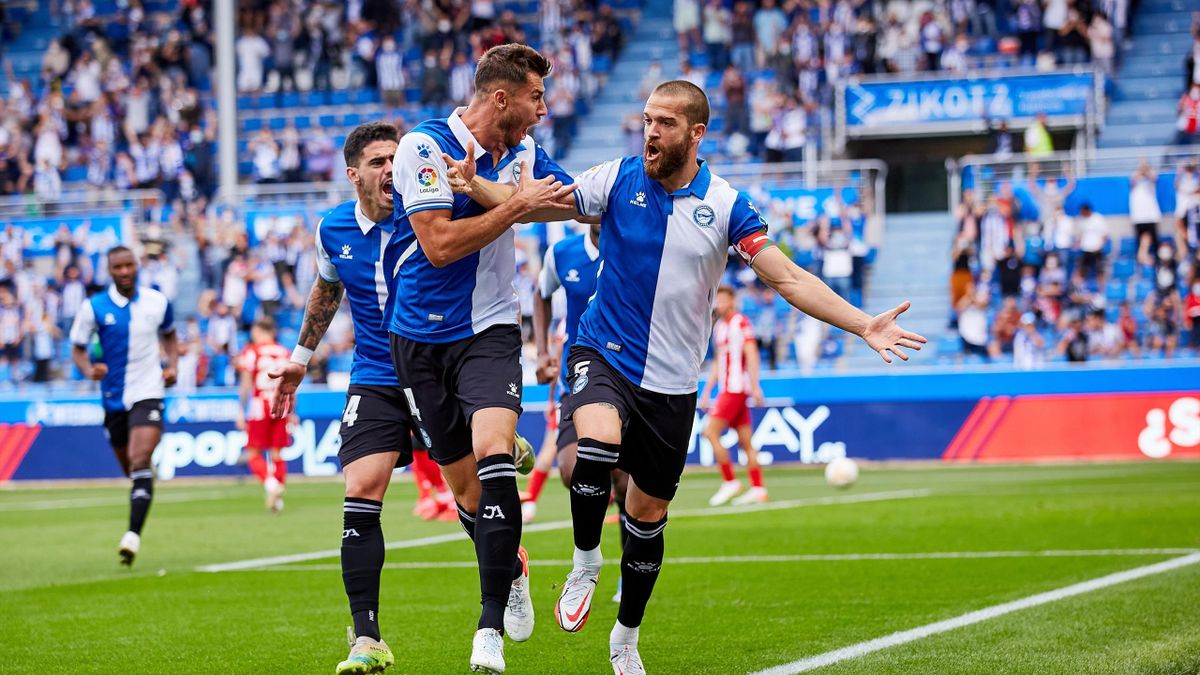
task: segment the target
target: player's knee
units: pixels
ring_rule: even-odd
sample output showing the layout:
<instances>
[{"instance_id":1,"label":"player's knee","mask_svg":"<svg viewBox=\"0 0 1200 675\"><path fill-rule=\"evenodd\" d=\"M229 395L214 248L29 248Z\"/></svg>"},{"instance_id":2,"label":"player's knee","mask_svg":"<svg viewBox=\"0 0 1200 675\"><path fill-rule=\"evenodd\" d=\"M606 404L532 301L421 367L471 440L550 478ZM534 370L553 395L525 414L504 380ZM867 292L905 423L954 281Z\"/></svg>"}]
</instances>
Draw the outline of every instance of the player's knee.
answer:
<instances>
[{"instance_id":1,"label":"player's knee","mask_svg":"<svg viewBox=\"0 0 1200 675\"><path fill-rule=\"evenodd\" d=\"M657 522L667 517L668 510L668 505L663 503L640 501L631 504L631 500L626 500L625 505L626 513L636 520L643 522Z\"/></svg>"}]
</instances>

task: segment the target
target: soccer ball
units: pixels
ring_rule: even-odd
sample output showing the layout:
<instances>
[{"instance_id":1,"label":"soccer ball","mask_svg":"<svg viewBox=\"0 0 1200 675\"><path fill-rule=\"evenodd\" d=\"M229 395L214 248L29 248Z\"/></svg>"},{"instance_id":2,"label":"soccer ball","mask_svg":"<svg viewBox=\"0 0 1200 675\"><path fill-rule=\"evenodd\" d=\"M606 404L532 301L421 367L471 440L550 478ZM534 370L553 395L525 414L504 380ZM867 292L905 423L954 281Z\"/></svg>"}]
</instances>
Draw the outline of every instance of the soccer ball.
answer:
<instances>
[{"instance_id":1,"label":"soccer ball","mask_svg":"<svg viewBox=\"0 0 1200 675\"><path fill-rule=\"evenodd\" d=\"M842 488L850 486L857 480L859 472L857 464L852 460L846 457L842 457L833 460L826 465L825 472L825 478L827 483L833 487Z\"/></svg>"}]
</instances>

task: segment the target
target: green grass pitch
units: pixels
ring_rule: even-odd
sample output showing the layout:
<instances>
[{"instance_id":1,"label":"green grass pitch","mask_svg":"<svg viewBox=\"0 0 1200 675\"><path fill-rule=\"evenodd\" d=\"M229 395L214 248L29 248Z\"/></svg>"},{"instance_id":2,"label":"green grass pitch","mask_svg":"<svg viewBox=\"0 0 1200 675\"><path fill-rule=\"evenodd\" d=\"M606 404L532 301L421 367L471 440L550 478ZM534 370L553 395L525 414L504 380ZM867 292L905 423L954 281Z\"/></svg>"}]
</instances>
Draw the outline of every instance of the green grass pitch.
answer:
<instances>
[{"instance_id":1,"label":"green grass pitch","mask_svg":"<svg viewBox=\"0 0 1200 675\"><path fill-rule=\"evenodd\" d=\"M753 672L1106 575L1180 557L1200 547L1200 462L892 468L867 466L851 490L833 491L813 469L768 468L771 508L707 514L707 499L718 483L714 473L685 475L666 535L667 559L642 629L640 649L648 669L656 674ZM117 486L0 490L0 673L329 673L346 654L345 629L349 619L336 554L236 571L206 572L200 568L243 560L337 550L341 531L341 484L330 481L297 482L289 487L283 515L266 514L256 483L228 481L160 485L134 568L118 567L116 548L126 520L125 490ZM1200 673L1200 565L1189 565L898 645L816 670L821 673ZM382 588L381 627L397 658L396 674L464 673L478 610L478 581L471 549L457 524L420 521L409 515L415 493L408 475L397 477L384 510L384 529L390 545L444 534L449 536L388 550ZM505 645L509 673L605 673L619 553L615 527L606 526L604 548L608 561L590 621L580 634L567 634L556 627L552 608L572 550L565 489L551 482L543 495L537 522L522 538L531 555L537 629L529 643Z\"/></svg>"}]
</instances>

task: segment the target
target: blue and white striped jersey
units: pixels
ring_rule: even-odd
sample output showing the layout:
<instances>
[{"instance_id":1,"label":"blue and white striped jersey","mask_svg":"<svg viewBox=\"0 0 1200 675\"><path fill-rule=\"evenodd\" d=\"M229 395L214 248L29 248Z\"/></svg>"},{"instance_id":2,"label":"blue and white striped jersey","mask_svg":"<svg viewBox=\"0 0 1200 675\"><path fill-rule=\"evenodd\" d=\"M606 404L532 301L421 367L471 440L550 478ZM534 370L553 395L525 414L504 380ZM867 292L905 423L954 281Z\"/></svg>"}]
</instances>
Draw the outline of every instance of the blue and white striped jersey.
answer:
<instances>
[{"instance_id":1,"label":"blue and white striped jersey","mask_svg":"<svg viewBox=\"0 0 1200 675\"><path fill-rule=\"evenodd\" d=\"M549 299L557 289L563 288L566 298L565 333L561 361L565 364L570 348L577 338L580 319L595 291L597 274L600 263L599 249L593 245L588 233L569 237L561 240L547 250L539 278L539 291L542 298ZM565 366L560 374L560 392L567 392L567 372Z\"/></svg>"},{"instance_id":2,"label":"blue and white striped jersey","mask_svg":"<svg viewBox=\"0 0 1200 675\"><path fill-rule=\"evenodd\" d=\"M468 338L495 325L519 323L519 299L514 285L515 263L514 233L510 230L479 251L442 268L434 268L422 250L409 221L410 214L429 209L451 209L453 219L472 218L485 210L466 196L453 194L447 180L448 167L441 157L443 152L456 159L465 158L465 146L474 140L477 176L502 184L516 184L519 180L519 167L522 160L537 179L551 174L566 184L574 181L528 136L493 165L493 157L473 137L459 116L465 108L459 108L449 118L422 122L401 139L393 165L393 191L396 208L396 229L401 251L395 273L390 331L418 342L445 343Z\"/></svg>"},{"instance_id":3,"label":"blue and white striped jersey","mask_svg":"<svg viewBox=\"0 0 1200 675\"><path fill-rule=\"evenodd\" d=\"M385 386L399 386L392 363L384 318L389 300L387 274L389 260L393 265L398 256L393 215L379 223L372 222L364 213L355 199L339 205L329 212L318 225L316 232L318 273L327 282L342 282L349 303L355 338L355 345L350 377L350 384Z\"/></svg>"},{"instance_id":4,"label":"blue and white striped jersey","mask_svg":"<svg viewBox=\"0 0 1200 675\"><path fill-rule=\"evenodd\" d=\"M174 331L172 306L165 295L153 289L138 287L132 299L124 297L111 285L107 291L94 295L80 306L70 332L70 339L74 345L87 347L95 334L99 335L103 363L107 366L108 372L101 382L102 401L105 411L116 412L128 410L137 402L152 399L162 399L165 393L161 360L159 338Z\"/></svg>"},{"instance_id":5,"label":"blue and white striped jersey","mask_svg":"<svg viewBox=\"0 0 1200 675\"><path fill-rule=\"evenodd\" d=\"M725 180L712 174L703 159L692 183L668 195L659 183L646 175L640 156L630 156L596 166L576 178L582 214L602 215L601 262L595 296L583 314L577 343L594 348L635 385L650 391L668 394L696 392L699 371L710 335L715 292L728 260L730 247L752 236L764 237L765 224L746 193L735 190Z\"/></svg>"}]
</instances>

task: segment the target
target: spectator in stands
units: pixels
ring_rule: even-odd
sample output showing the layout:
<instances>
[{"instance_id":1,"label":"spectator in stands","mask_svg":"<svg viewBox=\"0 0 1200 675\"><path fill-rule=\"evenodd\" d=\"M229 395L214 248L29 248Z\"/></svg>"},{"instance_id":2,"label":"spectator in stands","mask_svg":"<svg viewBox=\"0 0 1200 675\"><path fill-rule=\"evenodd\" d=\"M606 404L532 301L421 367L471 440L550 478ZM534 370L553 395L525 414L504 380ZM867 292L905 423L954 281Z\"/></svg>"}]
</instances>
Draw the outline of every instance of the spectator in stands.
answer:
<instances>
[{"instance_id":1,"label":"spectator in stands","mask_svg":"<svg viewBox=\"0 0 1200 675\"><path fill-rule=\"evenodd\" d=\"M289 121L282 132L278 160L278 166L283 182L300 182L303 177L303 168L300 135L293 122Z\"/></svg>"},{"instance_id":2,"label":"spectator in stands","mask_svg":"<svg viewBox=\"0 0 1200 675\"><path fill-rule=\"evenodd\" d=\"M1010 354L1013 350L1013 341L1020 325L1021 313L1017 305L1017 299L1013 296L1006 296L1003 301L1001 308L994 318L991 333L991 339L987 344L988 353L992 359L998 359L1001 354Z\"/></svg>"},{"instance_id":3,"label":"spectator in stands","mask_svg":"<svg viewBox=\"0 0 1200 675\"><path fill-rule=\"evenodd\" d=\"M958 331L962 344L963 355L974 355L989 359L989 334L987 322L987 310L989 303L989 295L985 286L972 286L960 301L957 307L958 319Z\"/></svg>"},{"instance_id":4,"label":"spectator in stands","mask_svg":"<svg viewBox=\"0 0 1200 675\"><path fill-rule=\"evenodd\" d=\"M800 101L793 97L786 97L783 109L776 113L772 128L765 140L768 162L802 162L804 149L807 140L807 114Z\"/></svg>"},{"instance_id":5,"label":"spectator in stands","mask_svg":"<svg viewBox=\"0 0 1200 675\"><path fill-rule=\"evenodd\" d=\"M383 101L390 106L396 107L404 104L406 81L403 66L403 55L399 50L394 36L388 35L383 38L379 51L375 57L375 66L377 70L377 80Z\"/></svg>"},{"instance_id":6,"label":"spectator in stands","mask_svg":"<svg viewBox=\"0 0 1200 675\"><path fill-rule=\"evenodd\" d=\"M674 0L673 7L673 24L678 40L680 53L686 55L701 46L700 31L699 32L701 9L699 0Z\"/></svg>"},{"instance_id":7,"label":"spectator in stands","mask_svg":"<svg viewBox=\"0 0 1200 675\"><path fill-rule=\"evenodd\" d=\"M1189 287L1189 292L1184 301L1184 322L1189 331L1188 346L1193 349L1200 349L1200 275L1193 267L1191 283Z\"/></svg>"},{"instance_id":8,"label":"spectator in stands","mask_svg":"<svg viewBox=\"0 0 1200 675\"><path fill-rule=\"evenodd\" d=\"M1032 62L1038 53L1039 39L1042 29L1042 16L1041 7L1038 0L1017 0L1014 12L1014 27L1020 42L1019 54L1023 61Z\"/></svg>"},{"instance_id":9,"label":"spectator in stands","mask_svg":"<svg viewBox=\"0 0 1200 675\"><path fill-rule=\"evenodd\" d=\"M1184 78L1184 83L1183 90L1188 91L1195 84L1200 84L1200 27L1193 25L1192 29L1193 37L1193 42L1185 59Z\"/></svg>"},{"instance_id":10,"label":"spectator in stands","mask_svg":"<svg viewBox=\"0 0 1200 675\"><path fill-rule=\"evenodd\" d=\"M853 234L848 221L841 218L835 226L828 215L823 215L818 218L817 237L820 258L822 262L821 277L836 293L848 302L852 302L851 289L851 282L853 270L853 260L851 249Z\"/></svg>"},{"instance_id":11,"label":"spectator in stands","mask_svg":"<svg viewBox=\"0 0 1200 675\"><path fill-rule=\"evenodd\" d=\"M1031 313L1026 313L1021 316L1019 328L1013 339L1013 361L1014 367L1020 370L1035 370L1040 369L1044 366L1045 358L1045 340L1037 329L1035 316Z\"/></svg>"},{"instance_id":12,"label":"spectator in stands","mask_svg":"<svg viewBox=\"0 0 1200 675\"><path fill-rule=\"evenodd\" d=\"M1036 158L1048 157L1054 153L1053 141L1046 125L1047 116L1044 112L1040 112L1024 133L1024 147L1026 154Z\"/></svg>"},{"instance_id":13,"label":"spectator in stands","mask_svg":"<svg viewBox=\"0 0 1200 675\"><path fill-rule=\"evenodd\" d=\"M1159 244L1154 265L1154 272L1155 292L1161 296L1171 295L1177 291L1178 277L1176 253L1170 243L1165 241Z\"/></svg>"},{"instance_id":14,"label":"spectator in stands","mask_svg":"<svg viewBox=\"0 0 1200 675\"><path fill-rule=\"evenodd\" d=\"M1011 243L1006 246L1002 257L998 259L994 274L999 283L1001 296L1009 298L1019 295L1021 291L1022 275L1022 259L1017 255L1015 247Z\"/></svg>"},{"instance_id":15,"label":"spectator in stands","mask_svg":"<svg viewBox=\"0 0 1200 675\"><path fill-rule=\"evenodd\" d=\"M1139 345L1139 325L1137 319L1133 316L1131 307L1128 301L1121 302L1117 324L1121 331L1123 340L1122 345L1122 354L1127 352L1135 357L1140 356L1141 351Z\"/></svg>"},{"instance_id":16,"label":"spectator in stands","mask_svg":"<svg viewBox=\"0 0 1200 675\"><path fill-rule=\"evenodd\" d=\"M1010 223L1001 206L1001 202L994 193L988 197L986 209L982 217L978 220L980 243L979 261L983 271L989 274L995 268L998 261L1004 258L1008 249L1014 245Z\"/></svg>"},{"instance_id":17,"label":"spectator in stands","mask_svg":"<svg viewBox=\"0 0 1200 675\"><path fill-rule=\"evenodd\" d=\"M937 71L942 69L941 62L942 54L945 48L946 35L945 30L932 11L927 10L921 15L919 31L921 50L924 55L927 69L931 71Z\"/></svg>"},{"instance_id":18,"label":"spectator in stands","mask_svg":"<svg viewBox=\"0 0 1200 675\"><path fill-rule=\"evenodd\" d=\"M264 83L264 63L271 55L271 48L267 41L252 27L247 27L235 43L235 50L238 62L237 86L238 92L257 93L262 90Z\"/></svg>"},{"instance_id":19,"label":"spectator in stands","mask_svg":"<svg viewBox=\"0 0 1200 675\"><path fill-rule=\"evenodd\" d=\"M21 345L24 338L24 324L19 303L10 284L2 284L0 288L0 360L7 366L10 382L16 382L21 355Z\"/></svg>"},{"instance_id":20,"label":"spectator in stands","mask_svg":"<svg viewBox=\"0 0 1200 675\"><path fill-rule=\"evenodd\" d=\"M248 144L248 150L251 156L253 164L255 181L262 184L279 182L281 177L280 158L280 147L269 129L263 127Z\"/></svg>"},{"instance_id":21,"label":"spectator in stands","mask_svg":"<svg viewBox=\"0 0 1200 675\"><path fill-rule=\"evenodd\" d=\"M1097 308L1090 311L1085 322L1085 328L1088 333L1088 347L1091 356L1103 359L1116 358L1121 354L1124 344L1124 336L1119 326L1115 323L1107 322L1105 310Z\"/></svg>"},{"instance_id":22,"label":"spectator in stands","mask_svg":"<svg viewBox=\"0 0 1200 675\"><path fill-rule=\"evenodd\" d=\"M954 43L942 53L940 60L941 69L949 73L958 74L967 74L972 66L970 54L971 45L968 36L960 32L955 38Z\"/></svg>"},{"instance_id":23,"label":"spectator in stands","mask_svg":"<svg viewBox=\"0 0 1200 675\"><path fill-rule=\"evenodd\" d=\"M1107 15L1101 11L1097 11L1092 15L1091 23L1087 26L1086 33L1092 60L1105 76L1111 79L1115 73L1115 55L1116 51L1115 36L1115 30Z\"/></svg>"},{"instance_id":24,"label":"spectator in stands","mask_svg":"<svg viewBox=\"0 0 1200 675\"><path fill-rule=\"evenodd\" d=\"M448 79L449 75L449 64L447 55L439 56L435 50L426 50L422 65L422 102L427 105L442 106L446 104L449 99Z\"/></svg>"},{"instance_id":25,"label":"spectator in stands","mask_svg":"<svg viewBox=\"0 0 1200 675\"><path fill-rule=\"evenodd\" d=\"M1194 144L1197 132L1200 127L1200 82L1195 82L1190 85L1186 92L1180 99L1177 105L1177 111L1178 115L1176 127L1176 134L1173 142L1175 145L1186 146Z\"/></svg>"},{"instance_id":26,"label":"spectator in stands","mask_svg":"<svg viewBox=\"0 0 1200 675\"><path fill-rule=\"evenodd\" d=\"M725 132L728 137L736 133L748 135L750 131L749 124L749 112L747 96L748 86L742 70L736 63L731 63L725 70L721 80L720 87L726 103L724 121L726 126Z\"/></svg>"},{"instance_id":27,"label":"spectator in stands","mask_svg":"<svg viewBox=\"0 0 1200 675\"><path fill-rule=\"evenodd\" d=\"M248 279L250 272L246 259L245 254L239 251L234 253L229 259L225 268L220 296L222 304L226 305L235 318L240 318L243 306L248 296Z\"/></svg>"},{"instance_id":28,"label":"spectator in stands","mask_svg":"<svg viewBox=\"0 0 1200 675\"><path fill-rule=\"evenodd\" d=\"M988 152L994 155L997 160L1005 160L1011 157L1014 152L1013 139L1006 120L1000 119L993 124L989 125L990 130L989 135Z\"/></svg>"},{"instance_id":29,"label":"spectator in stands","mask_svg":"<svg viewBox=\"0 0 1200 675\"><path fill-rule=\"evenodd\" d=\"M449 91L451 101L455 106L466 105L474 93L474 65L463 52L457 52L450 74ZM566 69L556 69L554 84L560 85L563 78L569 76L578 79L573 72L566 72Z\"/></svg>"},{"instance_id":30,"label":"spectator in stands","mask_svg":"<svg viewBox=\"0 0 1200 675\"><path fill-rule=\"evenodd\" d=\"M725 7L722 0L707 0L703 10L703 37L707 53L709 68L715 72L723 72L727 63L729 47L732 39L731 32L732 14Z\"/></svg>"},{"instance_id":31,"label":"spectator in stands","mask_svg":"<svg viewBox=\"0 0 1200 675\"><path fill-rule=\"evenodd\" d=\"M1092 210L1091 203L1081 204L1078 222L1079 234L1080 265L1086 278L1102 280L1105 276L1104 259L1104 250L1109 238L1106 220L1102 215Z\"/></svg>"},{"instance_id":32,"label":"spectator in stands","mask_svg":"<svg viewBox=\"0 0 1200 675\"><path fill-rule=\"evenodd\" d=\"M776 0L762 0L761 5L756 11L753 18L755 35L757 40L757 63L759 67L775 69L782 66L780 58L784 53L784 32L788 25L787 15L778 7Z\"/></svg>"},{"instance_id":33,"label":"spectator in stands","mask_svg":"<svg viewBox=\"0 0 1200 675\"><path fill-rule=\"evenodd\" d=\"M592 50L594 55L606 56L615 62L624 46L626 37L610 5L602 4L597 12L592 28ZM523 40L510 39L509 41L522 42Z\"/></svg>"},{"instance_id":34,"label":"spectator in stands","mask_svg":"<svg viewBox=\"0 0 1200 675\"><path fill-rule=\"evenodd\" d=\"M1084 328L1081 310L1074 310L1065 317L1067 321L1067 326L1062 335L1056 348L1056 354L1065 355L1068 362L1078 363L1087 361L1090 353L1088 332Z\"/></svg>"},{"instance_id":35,"label":"spectator in stands","mask_svg":"<svg viewBox=\"0 0 1200 675\"><path fill-rule=\"evenodd\" d=\"M1137 259L1141 264L1152 264L1152 253L1158 249L1158 228L1162 218L1162 212L1158 202L1157 191L1157 176L1147 159L1143 158L1130 179L1131 186L1129 199L1130 219L1134 226L1138 244Z\"/></svg>"},{"instance_id":36,"label":"spectator in stands","mask_svg":"<svg viewBox=\"0 0 1200 675\"><path fill-rule=\"evenodd\" d=\"M1148 296L1145 305L1145 314L1147 318L1147 342L1146 347L1148 351L1160 353L1165 358L1172 358L1178 343L1181 320L1178 294L1173 292L1165 295L1154 293Z\"/></svg>"},{"instance_id":37,"label":"spectator in stands","mask_svg":"<svg viewBox=\"0 0 1200 675\"><path fill-rule=\"evenodd\" d=\"M1072 65L1086 63L1089 58L1088 27L1083 14L1075 5L1074 0L1068 0L1068 8L1065 22L1058 32L1058 41L1059 47L1058 62L1067 65ZM1055 4L1057 0L1049 0L1049 4Z\"/></svg>"},{"instance_id":38,"label":"spectator in stands","mask_svg":"<svg viewBox=\"0 0 1200 675\"><path fill-rule=\"evenodd\" d=\"M743 0L739 0L734 4L730 32L730 56L732 64L742 73L751 73L755 68L756 37L754 21L751 4Z\"/></svg>"},{"instance_id":39,"label":"spectator in stands","mask_svg":"<svg viewBox=\"0 0 1200 675\"><path fill-rule=\"evenodd\" d=\"M306 142L304 146L304 164L308 181L326 182L331 180L334 168L335 158L335 149L332 141L323 130L318 129Z\"/></svg>"}]
</instances>

